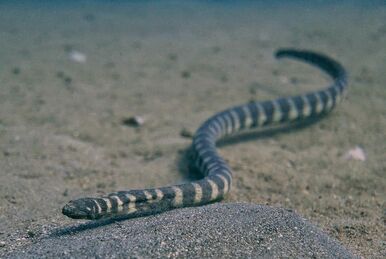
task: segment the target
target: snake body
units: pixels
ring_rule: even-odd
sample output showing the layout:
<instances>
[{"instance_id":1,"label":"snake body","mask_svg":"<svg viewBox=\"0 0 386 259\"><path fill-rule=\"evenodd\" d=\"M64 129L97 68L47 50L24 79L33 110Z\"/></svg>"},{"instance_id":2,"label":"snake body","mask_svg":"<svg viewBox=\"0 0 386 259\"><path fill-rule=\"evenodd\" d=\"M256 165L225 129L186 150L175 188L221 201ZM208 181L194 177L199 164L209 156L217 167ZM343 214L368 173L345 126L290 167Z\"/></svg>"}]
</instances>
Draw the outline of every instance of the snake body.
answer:
<instances>
[{"instance_id":1,"label":"snake body","mask_svg":"<svg viewBox=\"0 0 386 259\"><path fill-rule=\"evenodd\" d=\"M232 171L225 161L218 153L216 149L216 141L222 138L242 130L263 127L268 125L286 123L316 117L331 111L342 98L347 86L347 76L344 68L335 60L317 52L292 49L281 49L276 52L276 58L288 57L304 61L318 67L329 75L334 80L331 85L321 90L307 93L301 95L260 102L256 101L224 110L207 119L196 132L191 146L193 162L204 177L199 180L183 184L164 187L147 189L118 191L102 197L90 198L82 198L71 201L63 207L62 212L66 216L77 219L96 219L121 215L129 216L140 213L151 214L181 207L196 206L205 204L222 199L230 190L232 181Z\"/></svg>"}]
</instances>

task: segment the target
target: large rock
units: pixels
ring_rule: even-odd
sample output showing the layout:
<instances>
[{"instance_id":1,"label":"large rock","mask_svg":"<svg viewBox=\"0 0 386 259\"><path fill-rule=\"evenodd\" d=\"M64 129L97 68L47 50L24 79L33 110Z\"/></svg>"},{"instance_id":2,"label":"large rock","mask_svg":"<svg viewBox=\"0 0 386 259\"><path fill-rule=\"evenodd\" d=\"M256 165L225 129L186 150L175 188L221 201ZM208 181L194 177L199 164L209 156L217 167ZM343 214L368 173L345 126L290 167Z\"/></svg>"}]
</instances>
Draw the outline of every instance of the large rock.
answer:
<instances>
[{"instance_id":1,"label":"large rock","mask_svg":"<svg viewBox=\"0 0 386 259\"><path fill-rule=\"evenodd\" d=\"M355 257L336 241L328 236L319 229L292 211L284 209L258 205L217 203L207 206L180 209L153 216L125 220L112 223L108 221L96 221L53 231L50 235L41 238L31 245L8 255L9 258L64 257L100 257L104 258L127 257L210 257L222 258L227 257L275 257L350 258Z\"/></svg>"}]
</instances>

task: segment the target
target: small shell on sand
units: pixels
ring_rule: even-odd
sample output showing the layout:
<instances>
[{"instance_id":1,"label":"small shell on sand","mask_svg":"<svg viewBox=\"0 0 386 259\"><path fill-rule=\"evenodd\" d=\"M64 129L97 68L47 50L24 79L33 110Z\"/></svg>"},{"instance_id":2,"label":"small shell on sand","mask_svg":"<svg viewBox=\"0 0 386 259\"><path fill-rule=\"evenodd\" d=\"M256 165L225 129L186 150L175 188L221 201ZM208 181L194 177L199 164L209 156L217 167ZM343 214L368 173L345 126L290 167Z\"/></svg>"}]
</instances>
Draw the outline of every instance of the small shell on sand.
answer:
<instances>
[{"instance_id":1,"label":"small shell on sand","mask_svg":"<svg viewBox=\"0 0 386 259\"><path fill-rule=\"evenodd\" d=\"M366 159L366 155L364 151L361 147L357 146L356 147L347 151L343 157L344 159L349 160L354 160L365 161Z\"/></svg>"},{"instance_id":2,"label":"small shell on sand","mask_svg":"<svg viewBox=\"0 0 386 259\"><path fill-rule=\"evenodd\" d=\"M69 59L75 62L80 63L85 63L87 59L86 55L83 53L75 50L71 50L68 55L69 55Z\"/></svg>"}]
</instances>

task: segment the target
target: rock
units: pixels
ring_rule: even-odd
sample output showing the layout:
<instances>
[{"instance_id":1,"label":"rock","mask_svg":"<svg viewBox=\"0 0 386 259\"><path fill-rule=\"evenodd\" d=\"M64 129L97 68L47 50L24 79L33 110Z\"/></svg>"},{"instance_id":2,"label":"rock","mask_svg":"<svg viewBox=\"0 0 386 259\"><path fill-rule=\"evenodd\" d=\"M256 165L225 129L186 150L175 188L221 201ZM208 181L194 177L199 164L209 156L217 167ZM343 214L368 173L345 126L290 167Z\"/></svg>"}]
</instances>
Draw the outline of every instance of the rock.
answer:
<instances>
[{"instance_id":1,"label":"rock","mask_svg":"<svg viewBox=\"0 0 386 259\"><path fill-rule=\"evenodd\" d=\"M5 258L39 258L43 257L54 258L82 258L86 257L99 258L120 258L135 257L142 258L177 257L200 258L204 257L221 258L244 258L248 257L279 258L287 257L294 258L356 258L350 252L315 226L290 210L260 205L244 204L217 203L211 205L192 208L179 209L152 216L116 221L95 221L79 224L74 221L74 225L60 229L52 230L50 234L41 237L33 243L6 256Z\"/></svg>"}]
</instances>

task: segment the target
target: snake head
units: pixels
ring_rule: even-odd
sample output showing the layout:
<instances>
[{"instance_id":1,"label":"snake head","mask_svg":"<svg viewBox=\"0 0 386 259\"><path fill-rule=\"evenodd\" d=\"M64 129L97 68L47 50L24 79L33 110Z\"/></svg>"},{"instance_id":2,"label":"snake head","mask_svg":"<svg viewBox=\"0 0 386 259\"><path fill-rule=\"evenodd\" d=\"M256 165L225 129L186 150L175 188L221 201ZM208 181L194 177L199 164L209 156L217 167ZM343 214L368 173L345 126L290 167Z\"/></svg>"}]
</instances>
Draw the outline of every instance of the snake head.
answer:
<instances>
[{"instance_id":1,"label":"snake head","mask_svg":"<svg viewBox=\"0 0 386 259\"><path fill-rule=\"evenodd\" d=\"M82 199L73 200L68 203L63 207L62 212L65 215L71 218L76 219L95 219L99 218L98 215L98 208L94 198L80 198Z\"/></svg>"}]
</instances>

